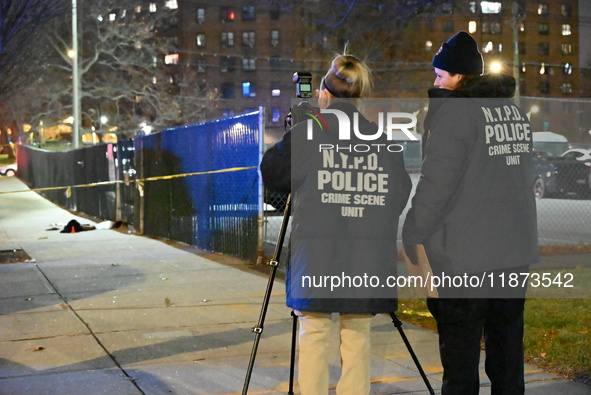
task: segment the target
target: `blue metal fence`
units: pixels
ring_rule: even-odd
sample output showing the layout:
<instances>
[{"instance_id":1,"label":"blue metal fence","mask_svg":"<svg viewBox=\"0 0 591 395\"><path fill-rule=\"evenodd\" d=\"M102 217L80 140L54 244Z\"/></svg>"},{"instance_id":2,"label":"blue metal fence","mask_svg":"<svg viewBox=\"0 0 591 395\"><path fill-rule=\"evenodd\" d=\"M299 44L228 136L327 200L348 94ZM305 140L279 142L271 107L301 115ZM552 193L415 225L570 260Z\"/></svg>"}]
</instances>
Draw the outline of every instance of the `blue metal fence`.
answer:
<instances>
[{"instance_id":1,"label":"blue metal fence","mask_svg":"<svg viewBox=\"0 0 591 395\"><path fill-rule=\"evenodd\" d=\"M131 141L122 141L116 145L108 144L61 152L50 152L29 147L19 147L19 176L33 188L61 187L56 189L42 192L50 199L67 208L73 208L104 220L124 220L144 234L182 242L205 250L223 253L255 261L261 252L260 229L262 210L262 186L258 172L262 152L263 120L261 107L259 111L231 118L181 126L148 135L138 136ZM82 171L84 176L73 178L69 175ZM64 187L71 187L72 193L64 194ZM99 181L102 185L88 186ZM91 160L87 152L98 160Z\"/></svg>"}]
</instances>

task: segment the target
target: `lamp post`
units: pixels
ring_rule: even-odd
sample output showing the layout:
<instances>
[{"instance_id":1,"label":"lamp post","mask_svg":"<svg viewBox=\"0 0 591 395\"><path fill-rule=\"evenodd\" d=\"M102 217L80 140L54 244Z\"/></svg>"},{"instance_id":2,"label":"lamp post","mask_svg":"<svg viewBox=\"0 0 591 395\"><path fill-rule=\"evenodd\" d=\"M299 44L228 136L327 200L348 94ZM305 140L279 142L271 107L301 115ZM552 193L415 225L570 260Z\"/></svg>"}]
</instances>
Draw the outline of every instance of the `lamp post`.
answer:
<instances>
[{"instance_id":1,"label":"lamp post","mask_svg":"<svg viewBox=\"0 0 591 395\"><path fill-rule=\"evenodd\" d=\"M519 5L517 1L513 1L512 6L512 12L513 16L512 20L513 34L513 71L516 84L515 88L514 101L517 106L520 106L520 75L519 52L519 46L518 35L521 21L524 19L524 15L519 15Z\"/></svg>"},{"instance_id":2,"label":"lamp post","mask_svg":"<svg viewBox=\"0 0 591 395\"><path fill-rule=\"evenodd\" d=\"M77 22L77 0L72 0L72 59L73 81L73 117L72 144L73 148L79 148L81 115L80 102L80 92L79 69L78 60L79 56Z\"/></svg>"}]
</instances>

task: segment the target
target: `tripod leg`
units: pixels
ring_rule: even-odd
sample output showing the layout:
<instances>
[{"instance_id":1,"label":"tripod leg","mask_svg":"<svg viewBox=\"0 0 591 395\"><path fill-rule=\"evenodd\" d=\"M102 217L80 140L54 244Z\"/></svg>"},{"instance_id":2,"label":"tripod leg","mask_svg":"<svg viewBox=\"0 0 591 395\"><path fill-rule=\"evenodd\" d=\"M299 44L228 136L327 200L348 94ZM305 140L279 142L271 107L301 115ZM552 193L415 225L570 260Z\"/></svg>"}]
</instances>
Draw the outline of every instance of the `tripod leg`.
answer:
<instances>
[{"instance_id":1,"label":"tripod leg","mask_svg":"<svg viewBox=\"0 0 591 395\"><path fill-rule=\"evenodd\" d=\"M417 368L426 385L428 390L431 395L436 395L426 375L407 338L402 328L402 323L398 317L396 316L394 312L390 312L390 316L394 325L398 330L400 334L402 339L406 346Z\"/></svg>"},{"instance_id":2,"label":"tripod leg","mask_svg":"<svg viewBox=\"0 0 591 395\"><path fill-rule=\"evenodd\" d=\"M293 395L294 380L295 362L296 344L297 330L298 318L294 311L292 311L291 314L293 318L292 327L292 339L291 348L290 369L290 373L289 390L288 394Z\"/></svg>"},{"instance_id":3,"label":"tripod leg","mask_svg":"<svg viewBox=\"0 0 591 395\"><path fill-rule=\"evenodd\" d=\"M261 311L257 325L251 329L254 334L255 332L255 338L244 383L242 394L243 395L247 394L258 346L264 327L264 323L271 295L280 255L288 225L290 213L291 195L289 195L287 199L280 231L273 256L269 262L271 269L269 274L267 286L262 305Z\"/></svg>"}]
</instances>

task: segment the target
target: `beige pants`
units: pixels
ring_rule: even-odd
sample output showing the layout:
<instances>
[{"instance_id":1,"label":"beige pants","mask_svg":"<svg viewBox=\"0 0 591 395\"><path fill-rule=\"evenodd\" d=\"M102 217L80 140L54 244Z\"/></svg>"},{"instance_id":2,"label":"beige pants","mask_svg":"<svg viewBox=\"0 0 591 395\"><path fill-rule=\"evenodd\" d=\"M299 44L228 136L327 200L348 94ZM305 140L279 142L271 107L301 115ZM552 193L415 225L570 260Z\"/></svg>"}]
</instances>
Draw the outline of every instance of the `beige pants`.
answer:
<instances>
[{"instance_id":1,"label":"beige pants","mask_svg":"<svg viewBox=\"0 0 591 395\"><path fill-rule=\"evenodd\" d=\"M299 318L299 343L298 380L302 395L319 395L328 394L329 380L328 358L332 325L331 314L295 311ZM341 376L337 385L336 391L337 395L362 395L370 393L370 328L372 315L350 314L339 315L340 331Z\"/></svg>"}]
</instances>

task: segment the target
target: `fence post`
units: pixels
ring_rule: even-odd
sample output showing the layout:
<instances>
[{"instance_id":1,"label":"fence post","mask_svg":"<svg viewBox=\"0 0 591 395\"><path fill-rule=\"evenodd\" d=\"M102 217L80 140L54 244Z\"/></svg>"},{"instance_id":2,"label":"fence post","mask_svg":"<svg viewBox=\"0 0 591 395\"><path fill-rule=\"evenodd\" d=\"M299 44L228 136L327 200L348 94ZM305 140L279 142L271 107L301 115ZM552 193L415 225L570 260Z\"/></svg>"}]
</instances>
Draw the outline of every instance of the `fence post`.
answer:
<instances>
[{"instance_id":1,"label":"fence post","mask_svg":"<svg viewBox=\"0 0 591 395\"><path fill-rule=\"evenodd\" d=\"M139 193L139 202L138 225L138 231L140 235L144 235L144 222L145 200L144 196L145 192L144 177L145 176L144 165L143 135L143 133L137 137L139 142L139 175L140 181L136 183L136 187ZM137 159L137 152L136 157Z\"/></svg>"},{"instance_id":2,"label":"fence post","mask_svg":"<svg viewBox=\"0 0 591 395\"><path fill-rule=\"evenodd\" d=\"M257 264L263 264L265 256L263 245L264 227L265 220L264 215L264 195L262 177L260 169L257 169L258 175L258 183L257 187L258 191L258 229L257 252ZM259 155L258 162L260 165L264 152L264 106L259 107L258 135Z\"/></svg>"}]
</instances>

